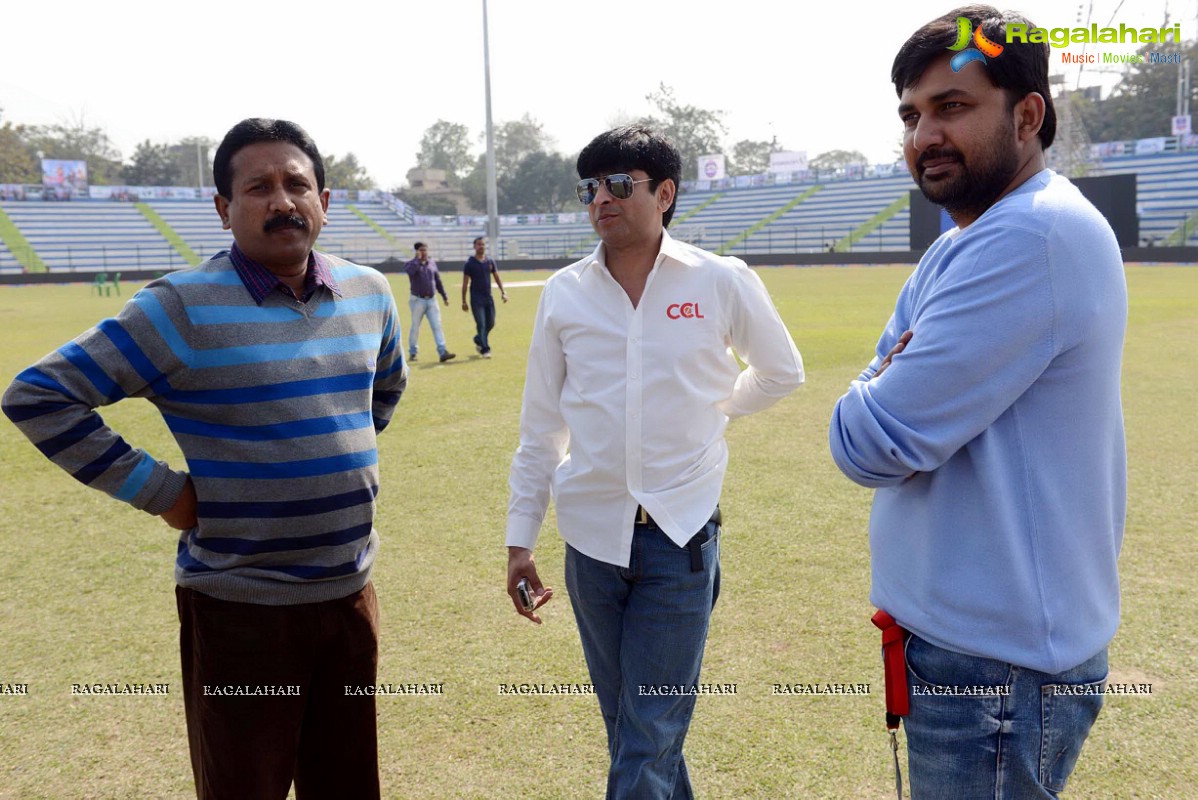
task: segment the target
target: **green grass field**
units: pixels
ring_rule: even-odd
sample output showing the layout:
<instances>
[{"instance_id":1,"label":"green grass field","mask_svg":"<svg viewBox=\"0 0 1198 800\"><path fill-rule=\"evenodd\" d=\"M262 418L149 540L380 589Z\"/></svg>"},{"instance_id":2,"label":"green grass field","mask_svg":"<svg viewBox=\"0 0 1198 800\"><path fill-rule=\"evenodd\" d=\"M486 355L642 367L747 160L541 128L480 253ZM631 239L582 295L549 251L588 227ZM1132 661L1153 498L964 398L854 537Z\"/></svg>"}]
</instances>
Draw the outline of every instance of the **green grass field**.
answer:
<instances>
[{"instance_id":1,"label":"green grass field","mask_svg":"<svg viewBox=\"0 0 1198 800\"><path fill-rule=\"evenodd\" d=\"M541 576L558 591L537 628L514 614L504 591L507 471L515 445L525 357L539 289L516 287L500 310L491 362L473 357L471 316L452 306L443 312L449 344L460 356L452 364L417 363L393 423L380 440L383 482L377 525L384 542L374 575L383 615L380 683L443 683L443 696L378 698L383 796L390 798L592 798L602 796L607 758L602 724L593 696L499 696L499 684L588 682L562 575L563 547L549 519L537 551ZM712 621L703 681L736 684L736 695L700 697L686 750L697 793L706 798L893 798L876 631L869 622L866 532L870 494L841 477L826 452L830 406L868 359L908 268L762 269L761 273L805 358L808 384L786 402L729 428L732 459L725 491L722 594ZM27 683L28 696L0 695L0 798L194 798L180 692L173 573L175 535L159 521L80 485L43 459L7 420L0 418L0 685ZM1076 798L1195 797L1198 655L1195 536L1198 526L1198 374L1185 354L1198 337L1198 268L1134 266L1128 269L1131 310L1123 372L1130 469L1129 518L1121 561L1124 619L1111 649L1112 681L1152 684L1151 696L1109 697L1065 796ZM122 298L96 298L84 284L58 287L0 287L0 385L6 386L20 369L121 306ZM151 405L129 400L104 411L104 417L130 441L179 465L178 450ZM71 683L170 683L168 697L72 697ZM773 683L869 683L870 696L774 696ZM425 326L421 352L435 353ZM509 282L544 276L512 272Z\"/></svg>"}]
</instances>

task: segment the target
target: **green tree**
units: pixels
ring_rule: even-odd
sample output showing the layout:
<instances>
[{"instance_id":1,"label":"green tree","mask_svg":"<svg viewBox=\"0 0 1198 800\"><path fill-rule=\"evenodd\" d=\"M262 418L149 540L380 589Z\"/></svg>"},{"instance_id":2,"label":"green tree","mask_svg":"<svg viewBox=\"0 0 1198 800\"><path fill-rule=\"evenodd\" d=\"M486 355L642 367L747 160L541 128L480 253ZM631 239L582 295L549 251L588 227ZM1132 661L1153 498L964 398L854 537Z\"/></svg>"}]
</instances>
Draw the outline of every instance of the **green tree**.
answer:
<instances>
[{"instance_id":1,"label":"green tree","mask_svg":"<svg viewBox=\"0 0 1198 800\"><path fill-rule=\"evenodd\" d=\"M24 126L5 123L0 129L0 183L22 184L41 183L41 166L36 152L28 143L28 130Z\"/></svg>"},{"instance_id":2,"label":"green tree","mask_svg":"<svg viewBox=\"0 0 1198 800\"><path fill-rule=\"evenodd\" d=\"M1198 65L1198 40L1180 43L1146 44L1137 51L1144 59L1144 63L1127 63L1122 77L1107 99L1095 102L1085 98L1078 98L1076 105L1091 141L1098 142L1126 140L1171 135L1171 117L1176 112L1177 83L1179 64L1150 62L1150 53L1169 55L1179 54ZM1192 81L1190 88L1190 107L1198 110L1198 81Z\"/></svg>"},{"instance_id":3,"label":"green tree","mask_svg":"<svg viewBox=\"0 0 1198 800\"><path fill-rule=\"evenodd\" d=\"M554 139L544 132L543 125L526 113L520 119L503 123L494 132L497 177L501 177L513 173L521 162L528 156L536 152L547 153L554 152Z\"/></svg>"},{"instance_id":4,"label":"green tree","mask_svg":"<svg viewBox=\"0 0 1198 800\"><path fill-rule=\"evenodd\" d=\"M420 150L417 155L417 166L426 169L438 169L445 170L450 186L456 186L472 167L475 162L470 153L469 131L465 125L438 119L422 136Z\"/></svg>"},{"instance_id":5,"label":"green tree","mask_svg":"<svg viewBox=\"0 0 1198 800\"><path fill-rule=\"evenodd\" d=\"M359 164L355 155L350 151L342 160L331 154L323 157L325 172L325 184L328 189L348 189L353 190L372 189L376 187L374 180L369 176L364 166Z\"/></svg>"},{"instance_id":6,"label":"green tree","mask_svg":"<svg viewBox=\"0 0 1198 800\"><path fill-rule=\"evenodd\" d=\"M766 172L769 166L769 157L771 153L780 152L783 148L779 146L776 139L771 141L759 140L742 140L734 146L730 163L727 170L730 175L754 175Z\"/></svg>"},{"instance_id":7,"label":"green tree","mask_svg":"<svg viewBox=\"0 0 1198 800\"><path fill-rule=\"evenodd\" d=\"M191 136L182 139L170 146L170 153L178 172L175 185L184 186L215 186L212 168L213 156L218 143L210 138L201 136Z\"/></svg>"},{"instance_id":8,"label":"green tree","mask_svg":"<svg viewBox=\"0 0 1198 800\"><path fill-rule=\"evenodd\" d=\"M551 153L538 151L526 155L511 173L498 183L499 204L504 213L541 213L560 212L577 203L574 187L577 179L574 170L574 160L555 152Z\"/></svg>"},{"instance_id":9,"label":"green tree","mask_svg":"<svg viewBox=\"0 0 1198 800\"><path fill-rule=\"evenodd\" d=\"M645 97L657 106L659 114L641 118L636 123L660 131L673 141L682 159L682 174L685 180L696 176L697 160L700 156L722 152L721 139L728 133L723 120L725 112L705 109L681 103L675 96L672 88L662 83L658 91Z\"/></svg>"},{"instance_id":10,"label":"green tree","mask_svg":"<svg viewBox=\"0 0 1198 800\"><path fill-rule=\"evenodd\" d=\"M473 168L462 180L459 188L467 198L471 206L476 209L487 209L486 162L486 156L484 154L477 157Z\"/></svg>"},{"instance_id":11,"label":"green tree","mask_svg":"<svg viewBox=\"0 0 1198 800\"><path fill-rule=\"evenodd\" d=\"M526 194L514 186L513 182L521 163L532 154L556 155L553 139L544 132L543 125L526 113L519 119L503 123L494 130L494 143L496 162L496 179L500 213L518 213L505 203L506 197L519 198L522 206L528 201ZM473 207L481 209L486 208L486 158L485 153L477 158L473 169L462 181L461 189ZM542 201L546 204L554 202L552 196L545 196ZM542 205L537 211L547 211L548 205Z\"/></svg>"},{"instance_id":12,"label":"green tree","mask_svg":"<svg viewBox=\"0 0 1198 800\"><path fill-rule=\"evenodd\" d=\"M43 158L70 160L83 160L87 163L89 183L99 185L108 185L121 182L123 169L121 154L102 128L88 128L83 119L72 122L45 126L34 126L29 128L29 145Z\"/></svg>"},{"instance_id":13,"label":"green tree","mask_svg":"<svg viewBox=\"0 0 1198 800\"><path fill-rule=\"evenodd\" d=\"M809 168L815 170L832 170L845 167L851 164L863 164L867 163L867 157L859 151L832 150L821 154L810 160Z\"/></svg>"},{"instance_id":14,"label":"green tree","mask_svg":"<svg viewBox=\"0 0 1198 800\"><path fill-rule=\"evenodd\" d=\"M172 155L170 146L166 144L154 144L148 139L138 144L132 157L132 163L123 168L122 175L125 183L134 186L176 186L179 176L179 167Z\"/></svg>"}]
</instances>

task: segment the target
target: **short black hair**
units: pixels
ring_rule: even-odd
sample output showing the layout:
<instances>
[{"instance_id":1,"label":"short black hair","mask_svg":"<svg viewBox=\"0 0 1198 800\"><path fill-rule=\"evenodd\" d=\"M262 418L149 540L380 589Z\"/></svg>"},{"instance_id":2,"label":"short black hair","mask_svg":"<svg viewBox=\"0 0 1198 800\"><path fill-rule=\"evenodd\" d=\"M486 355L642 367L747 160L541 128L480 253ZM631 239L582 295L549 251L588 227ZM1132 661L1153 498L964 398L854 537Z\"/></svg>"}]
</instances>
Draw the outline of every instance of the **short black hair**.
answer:
<instances>
[{"instance_id":1,"label":"short black hair","mask_svg":"<svg viewBox=\"0 0 1198 800\"><path fill-rule=\"evenodd\" d=\"M472 245L477 245L477 243L481 241L485 241L486 237L484 236L481 236L477 237L473 240Z\"/></svg>"},{"instance_id":2,"label":"short black hair","mask_svg":"<svg viewBox=\"0 0 1198 800\"><path fill-rule=\"evenodd\" d=\"M426 244L422 242L418 241L414 244L414 250L418 250L426 247Z\"/></svg>"},{"instance_id":3,"label":"short black hair","mask_svg":"<svg viewBox=\"0 0 1198 800\"><path fill-rule=\"evenodd\" d=\"M228 131L215 153L213 167L214 179L218 194L227 199L231 199L233 177L231 163L233 156L246 146L260 142L273 141L287 142L297 147L309 157L312 163L319 192L325 189L325 172L322 158L315 143L308 133L298 125L290 121L264 118L249 118L238 123Z\"/></svg>"},{"instance_id":4,"label":"short black hair","mask_svg":"<svg viewBox=\"0 0 1198 800\"><path fill-rule=\"evenodd\" d=\"M593 139L579 154L576 165L580 179L636 169L644 171L651 178L650 191L654 191L666 179L673 180L675 188L674 200L663 216L663 227L668 227L674 213L681 181L681 158L677 149L671 141L662 134L642 126L622 126L603 133Z\"/></svg>"},{"instance_id":5,"label":"short black hair","mask_svg":"<svg viewBox=\"0 0 1198 800\"><path fill-rule=\"evenodd\" d=\"M1035 27L1026 17L1015 11L1000 12L997 8L985 5L969 5L954 10L928 23L912 34L899 50L892 65L891 77L900 98L904 90L916 83L931 62L943 56L958 39L958 17L968 19L974 30L981 30L984 36L1004 47L1001 54L986 60L986 72L991 82L1006 93L1009 109L1013 107L1029 93L1038 92L1045 101L1045 116L1038 135L1044 149L1050 147L1055 138L1057 120L1048 80L1049 44L1045 42L1006 41L1006 26L1012 23Z\"/></svg>"}]
</instances>

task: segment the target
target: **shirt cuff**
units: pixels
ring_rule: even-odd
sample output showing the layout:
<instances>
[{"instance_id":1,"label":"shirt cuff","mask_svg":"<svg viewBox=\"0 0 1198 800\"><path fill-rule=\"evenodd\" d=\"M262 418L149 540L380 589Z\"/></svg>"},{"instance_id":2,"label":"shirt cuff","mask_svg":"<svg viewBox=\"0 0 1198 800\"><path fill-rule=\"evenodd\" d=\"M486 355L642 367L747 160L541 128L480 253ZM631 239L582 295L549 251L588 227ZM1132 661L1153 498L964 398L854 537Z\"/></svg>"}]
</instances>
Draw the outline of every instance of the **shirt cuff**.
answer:
<instances>
[{"instance_id":1,"label":"shirt cuff","mask_svg":"<svg viewBox=\"0 0 1198 800\"><path fill-rule=\"evenodd\" d=\"M512 546L525 548L531 550L535 547L539 534L541 522L524 516L514 515L508 517L505 541L505 546Z\"/></svg>"},{"instance_id":2,"label":"shirt cuff","mask_svg":"<svg viewBox=\"0 0 1198 800\"><path fill-rule=\"evenodd\" d=\"M181 471L168 470L162 483L142 510L152 515L158 516L170 510L183 492L188 478L188 473Z\"/></svg>"}]
</instances>

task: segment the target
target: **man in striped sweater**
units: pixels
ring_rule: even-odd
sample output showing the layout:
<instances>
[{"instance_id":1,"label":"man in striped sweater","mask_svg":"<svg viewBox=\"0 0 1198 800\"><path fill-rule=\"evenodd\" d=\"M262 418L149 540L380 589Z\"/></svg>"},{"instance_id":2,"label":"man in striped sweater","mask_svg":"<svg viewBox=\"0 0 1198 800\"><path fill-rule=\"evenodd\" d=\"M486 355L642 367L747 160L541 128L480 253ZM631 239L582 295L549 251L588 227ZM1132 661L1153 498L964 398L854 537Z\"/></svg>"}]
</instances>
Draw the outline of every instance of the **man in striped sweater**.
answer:
<instances>
[{"instance_id":1,"label":"man in striped sweater","mask_svg":"<svg viewBox=\"0 0 1198 800\"><path fill-rule=\"evenodd\" d=\"M180 531L176 569L185 707L194 775L199 798L284 797L294 779L298 799L379 797L375 707L372 694L345 687L375 687L379 610L369 578L379 543L372 521L379 481L376 436L387 424L406 384L398 315L388 282L380 273L311 250L326 219L329 198L320 152L302 128L283 120L249 119L231 129L215 154L216 208L235 245L193 269L172 273L147 285L113 318L104 321L19 374L3 397L3 410L45 455L81 481L162 519ZM94 409L132 395L155 403L184 453L188 469L181 472L126 442L103 422Z\"/></svg>"}]
</instances>

